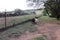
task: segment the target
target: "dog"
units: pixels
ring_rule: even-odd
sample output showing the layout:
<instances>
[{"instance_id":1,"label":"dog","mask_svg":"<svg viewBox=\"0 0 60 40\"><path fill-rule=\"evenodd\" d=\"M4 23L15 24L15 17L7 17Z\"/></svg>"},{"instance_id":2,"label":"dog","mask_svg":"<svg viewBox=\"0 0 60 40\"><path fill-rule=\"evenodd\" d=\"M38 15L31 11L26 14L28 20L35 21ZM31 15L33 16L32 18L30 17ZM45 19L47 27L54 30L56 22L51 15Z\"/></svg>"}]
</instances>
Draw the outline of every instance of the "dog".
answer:
<instances>
[{"instance_id":1,"label":"dog","mask_svg":"<svg viewBox=\"0 0 60 40\"><path fill-rule=\"evenodd\" d=\"M37 24L39 23L39 21L36 17L32 19L32 23Z\"/></svg>"}]
</instances>

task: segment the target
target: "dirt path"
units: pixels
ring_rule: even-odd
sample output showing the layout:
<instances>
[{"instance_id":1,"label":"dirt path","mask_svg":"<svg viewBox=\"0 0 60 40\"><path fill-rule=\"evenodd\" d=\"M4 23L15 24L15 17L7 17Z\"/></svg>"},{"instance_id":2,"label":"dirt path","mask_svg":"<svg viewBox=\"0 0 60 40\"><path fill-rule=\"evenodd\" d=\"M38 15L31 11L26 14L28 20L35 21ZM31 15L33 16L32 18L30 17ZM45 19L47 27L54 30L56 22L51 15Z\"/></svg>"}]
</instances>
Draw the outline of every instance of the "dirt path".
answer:
<instances>
[{"instance_id":1,"label":"dirt path","mask_svg":"<svg viewBox=\"0 0 60 40\"><path fill-rule=\"evenodd\" d=\"M50 23L46 23L43 25L39 25L41 24L36 25L37 29L37 31L33 33L31 33L27 31L26 33L21 36L17 38L10 38L10 40L31 40L36 37L39 37L43 35L46 35L46 40L60 40L60 22L59 24L55 23L56 24Z\"/></svg>"}]
</instances>

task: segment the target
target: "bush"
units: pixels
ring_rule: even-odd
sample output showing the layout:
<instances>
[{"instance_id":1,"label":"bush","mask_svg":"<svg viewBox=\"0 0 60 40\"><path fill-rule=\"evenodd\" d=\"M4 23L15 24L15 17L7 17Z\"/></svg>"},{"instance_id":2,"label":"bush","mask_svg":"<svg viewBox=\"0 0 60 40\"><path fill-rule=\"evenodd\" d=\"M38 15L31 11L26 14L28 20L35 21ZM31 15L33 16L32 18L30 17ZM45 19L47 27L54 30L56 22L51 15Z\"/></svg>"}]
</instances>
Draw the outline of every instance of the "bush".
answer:
<instances>
[{"instance_id":1,"label":"bush","mask_svg":"<svg viewBox=\"0 0 60 40\"><path fill-rule=\"evenodd\" d=\"M47 12L44 10L43 12L43 16L47 16Z\"/></svg>"}]
</instances>

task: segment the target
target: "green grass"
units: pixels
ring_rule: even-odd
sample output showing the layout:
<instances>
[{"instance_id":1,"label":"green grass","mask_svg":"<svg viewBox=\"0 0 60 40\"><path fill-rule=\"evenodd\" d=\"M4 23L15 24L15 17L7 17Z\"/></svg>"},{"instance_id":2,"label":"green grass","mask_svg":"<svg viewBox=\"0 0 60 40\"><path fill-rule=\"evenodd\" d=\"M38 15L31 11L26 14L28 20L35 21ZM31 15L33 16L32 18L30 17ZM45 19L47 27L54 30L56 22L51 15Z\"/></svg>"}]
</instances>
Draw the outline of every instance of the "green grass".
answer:
<instances>
[{"instance_id":1,"label":"green grass","mask_svg":"<svg viewBox=\"0 0 60 40\"><path fill-rule=\"evenodd\" d=\"M7 17L7 21L6 19L7 23L6 21L7 25L8 26L15 24L20 23L29 19L31 19L35 17L36 16L38 16L39 15L24 15L25 16L21 16L11 17ZM0 28L6 27L5 26L5 22L4 18L0 18ZM42 11L40 9L40 12L35 12L38 14L39 14L40 17L40 14L42 14Z\"/></svg>"},{"instance_id":2,"label":"green grass","mask_svg":"<svg viewBox=\"0 0 60 40\"><path fill-rule=\"evenodd\" d=\"M30 22L27 22L27 23L16 26L5 31L0 34L0 40L9 40L9 39L12 35L14 38L20 36L26 32L27 31L31 32L35 32L36 30L36 29L35 25ZM28 15L24 16L14 17L9 17L12 18L8 21L8 25L11 25L12 22L12 25L15 21L15 23L19 23L25 21L29 19L33 19L31 18L35 17L35 15Z\"/></svg>"},{"instance_id":3,"label":"green grass","mask_svg":"<svg viewBox=\"0 0 60 40\"><path fill-rule=\"evenodd\" d=\"M36 31L36 27L30 22L20 25L17 26L13 28L11 28L5 31L0 34L0 39L5 40L6 39L7 40L12 36L15 38L20 36L26 32L27 31L31 32L35 32Z\"/></svg>"},{"instance_id":4,"label":"green grass","mask_svg":"<svg viewBox=\"0 0 60 40\"><path fill-rule=\"evenodd\" d=\"M9 18L11 19L13 19L6 23L8 24L6 25L10 25L12 22L12 24L15 23L15 24L20 23L29 19L31 19L36 15L24 15L26 16L21 16ZM9 23L9 22L10 22L11 23Z\"/></svg>"},{"instance_id":5,"label":"green grass","mask_svg":"<svg viewBox=\"0 0 60 40\"><path fill-rule=\"evenodd\" d=\"M45 40L44 37L36 37L38 38L34 38L33 40Z\"/></svg>"},{"instance_id":6,"label":"green grass","mask_svg":"<svg viewBox=\"0 0 60 40\"><path fill-rule=\"evenodd\" d=\"M37 29L36 29L35 25L30 22L27 22L27 23L16 26L5 31L0 34L0 40L9 40L10 37L13 37L15 38L20 36L25 33L26 31L29 31L29 32L35 32ZM29 19L31 19L34 18L35 16L38 16L38 15L24 15L25 16L7 17L7 26L13 25L14 23L17 24L17 23L20 23ZM50 18L48 16L43 16L38 19L42 22L52 22L52 21L57 21L55 18ZM0 28L3 28L4 27L4 18L0 18L1 23L0 23ZM34 40L44 40L44 38L43 37L37 37L37 38L34 38ZM39 15L40 16L40 15Z\"/></svg>"},{"instance_id":7,"label":"green grass","mask_svg":"<svg viewBox=\"0 0 60 40\"><path fill-rule=\"evenodd\" d=\"M11 28L5 31L0 34L0 40L9 40L9 39L11 36L16 37L18 37L25 33L27 31L31 32L35 32L36 30L36 29L35 25L30 22L27 22L27 23L16 26L13 28ZM12 17L8 17L7 20L7 26L12 25L13 25L14 22L15 24L20 23L29 19L31 19L35 17L37 15L24 15L26 16L22 16ZM47 23L45 22L54 22L58 21L54 18L50 18L47 16L43 16L39 18L39 21ZM34 38L34 40L44 40L44 38L42 37L37 37L39 38ZM1 25L0 23L0 28L4 27L2 26ZM1 24L3 25L3 23ZM3 19L3 21L4 21L4 20Z\"/></svg>"},{"instance_id":8,"label":"green grass","mask_svg":"<svg viewBox=\"0 0 60 40\"><path fill-rule=\"evenodd\" d=\"M25 16L21 16L11 17L7 17L6 24L7 22L7 26L9 26L15 24L20 23L29 19L31 19L35 17L35 15L23 15ZM0 18L0 22L1 20L0 24L0 28L6 27L5 26L5 22L4 18Z\"/></svg>"},{"instance_id":9,"label":"green grass","mask_svg":"<svg viewBox=\"0 0 60 40\"><path fill-rule=\"evenodd\" d=\"M52 18L48 16L43 16L39 18L39 21L42 22L48 23L49 22L50 23L59 21L55 18Z\"/></svg>"}]
</instances>

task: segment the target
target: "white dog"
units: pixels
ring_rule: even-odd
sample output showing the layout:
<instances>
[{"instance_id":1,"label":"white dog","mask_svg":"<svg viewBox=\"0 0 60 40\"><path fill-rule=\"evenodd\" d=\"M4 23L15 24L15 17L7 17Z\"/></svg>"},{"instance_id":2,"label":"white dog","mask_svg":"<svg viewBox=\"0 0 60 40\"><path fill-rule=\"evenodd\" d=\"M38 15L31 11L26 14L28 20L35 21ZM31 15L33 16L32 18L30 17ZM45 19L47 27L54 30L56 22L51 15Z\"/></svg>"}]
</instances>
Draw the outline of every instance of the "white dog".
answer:
<instances>
[{"instance_id":1,"label":"white dog","mask_svg":"<svg viewBox=\"0 0 60 40\"><path fill-rule=\"evenodd\" d=\"M35 19L35 23L38 24L39 22L39 21L36 17Z\"/></svg>"}]
</instances>

